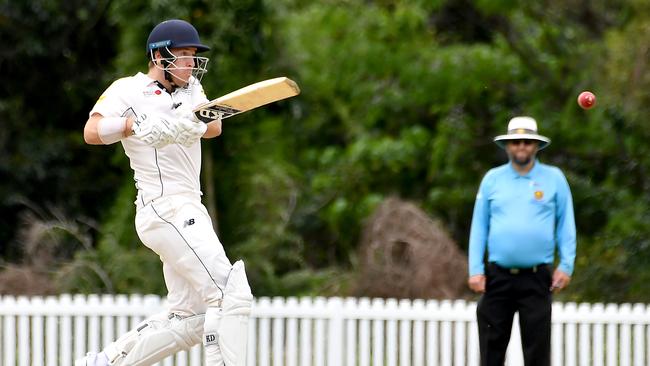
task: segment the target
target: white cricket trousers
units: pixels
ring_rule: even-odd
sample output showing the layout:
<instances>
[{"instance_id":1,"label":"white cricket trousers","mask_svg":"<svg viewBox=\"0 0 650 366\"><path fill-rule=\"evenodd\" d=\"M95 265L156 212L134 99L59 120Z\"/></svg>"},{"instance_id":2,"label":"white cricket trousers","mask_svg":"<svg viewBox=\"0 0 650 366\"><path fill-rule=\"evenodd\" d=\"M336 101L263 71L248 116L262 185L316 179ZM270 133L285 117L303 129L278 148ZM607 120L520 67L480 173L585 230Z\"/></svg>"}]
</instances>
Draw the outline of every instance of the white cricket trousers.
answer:
<instances>
[{"instance_id":1,"label":"white cricket trousers","mask_svg":"<svg viewBox=\"0 0 650 366\"><path fill-rule=\"evenodd\" d=\"M219 307L228 274L232 267L215 232L207 210L202 204L198 194L176 194L154 199L145 205L138 204L135 222L137 232L142 242L159 256L163 264L163 272L168 294L167 298L170 312L183 316L205 313L207 307Z\"/></svg>"}]
</instances>

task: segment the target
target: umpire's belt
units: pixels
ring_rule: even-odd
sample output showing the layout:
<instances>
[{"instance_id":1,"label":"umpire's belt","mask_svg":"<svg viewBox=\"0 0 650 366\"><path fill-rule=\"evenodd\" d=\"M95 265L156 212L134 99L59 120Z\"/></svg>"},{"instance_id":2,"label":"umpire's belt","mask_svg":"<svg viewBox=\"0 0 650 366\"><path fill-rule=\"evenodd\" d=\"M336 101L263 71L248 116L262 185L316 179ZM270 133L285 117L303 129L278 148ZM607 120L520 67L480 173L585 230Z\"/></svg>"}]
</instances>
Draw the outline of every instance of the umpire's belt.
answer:
<instances>
[{"instance_id":1,"label":"umpire's belt","mask_svg":"<svg viewBox=\"0 0 650 366\"><path fill-rule=\"evenodd\" d=\"M489 265L492 268L498 271L515 275L518 274L532 273L536 273L540 270L549 266L550 265L545 263L529 267L520 268L518 267L509 268L498 265L494 262L490 262Z\"/></svg>"}]
</instances>

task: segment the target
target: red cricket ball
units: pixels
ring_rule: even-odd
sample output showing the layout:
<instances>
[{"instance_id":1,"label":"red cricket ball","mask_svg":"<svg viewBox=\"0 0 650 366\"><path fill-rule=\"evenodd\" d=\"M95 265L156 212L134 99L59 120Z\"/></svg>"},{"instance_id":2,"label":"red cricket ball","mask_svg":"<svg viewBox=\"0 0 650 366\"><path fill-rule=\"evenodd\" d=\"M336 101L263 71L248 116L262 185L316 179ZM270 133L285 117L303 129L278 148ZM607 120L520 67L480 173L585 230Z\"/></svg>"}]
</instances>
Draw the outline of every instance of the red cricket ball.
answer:
<instances>
[{"instance_id":1,"label":"red cricket ball","mask_svg":"<svg viewBox=\"0 0 650 366\"><path fill-rule=\"evenodd\" d=\"M577 102L580 107L586 110L591 108L595 106L596 102L596 98L594 94L592 92L588 91L584 91L579 94L579 95L577 99Z\"/></svg>"}]
</instances>

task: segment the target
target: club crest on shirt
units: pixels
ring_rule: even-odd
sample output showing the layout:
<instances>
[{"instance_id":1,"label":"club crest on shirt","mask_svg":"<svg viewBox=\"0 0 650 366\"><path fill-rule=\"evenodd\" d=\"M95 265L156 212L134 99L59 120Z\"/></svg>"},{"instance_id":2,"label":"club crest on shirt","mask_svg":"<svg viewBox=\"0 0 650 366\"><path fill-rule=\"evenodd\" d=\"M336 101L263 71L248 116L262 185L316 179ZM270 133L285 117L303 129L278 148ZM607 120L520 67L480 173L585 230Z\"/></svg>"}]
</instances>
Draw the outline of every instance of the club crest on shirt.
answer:
<instances>
[{"instance_id":1,"label":"club crest on shirt","mask_svg":"<svg viewBox=\"0 0 650 366\"><path fill-rule=\"evenodd\" d=\"M534 192L534 196L537 201L542 200L542 199L544 195L543 191L538 190Z\"/></svg>"}]
</instances>

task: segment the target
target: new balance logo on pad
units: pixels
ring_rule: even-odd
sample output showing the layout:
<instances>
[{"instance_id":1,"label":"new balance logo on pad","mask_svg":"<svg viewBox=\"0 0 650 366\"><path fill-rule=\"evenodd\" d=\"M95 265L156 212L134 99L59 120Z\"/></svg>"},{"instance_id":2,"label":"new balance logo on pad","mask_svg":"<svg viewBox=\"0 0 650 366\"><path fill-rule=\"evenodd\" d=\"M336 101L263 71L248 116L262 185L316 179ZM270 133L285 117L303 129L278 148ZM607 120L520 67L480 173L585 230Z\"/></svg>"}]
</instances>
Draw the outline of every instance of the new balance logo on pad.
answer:
<instances>
[{"instance_id":1,"label":"new balance logo on pad","mask_svg":"<svg viewBox=\"0 0 650 366\"><path fill-rule=\"evenodd\" d=\"M195 219L194 218L190 218L192 219L185 220L184 225L183 227L185 228L186 227L194 224L195 223Z\"/></svg>"}]
</instances>

